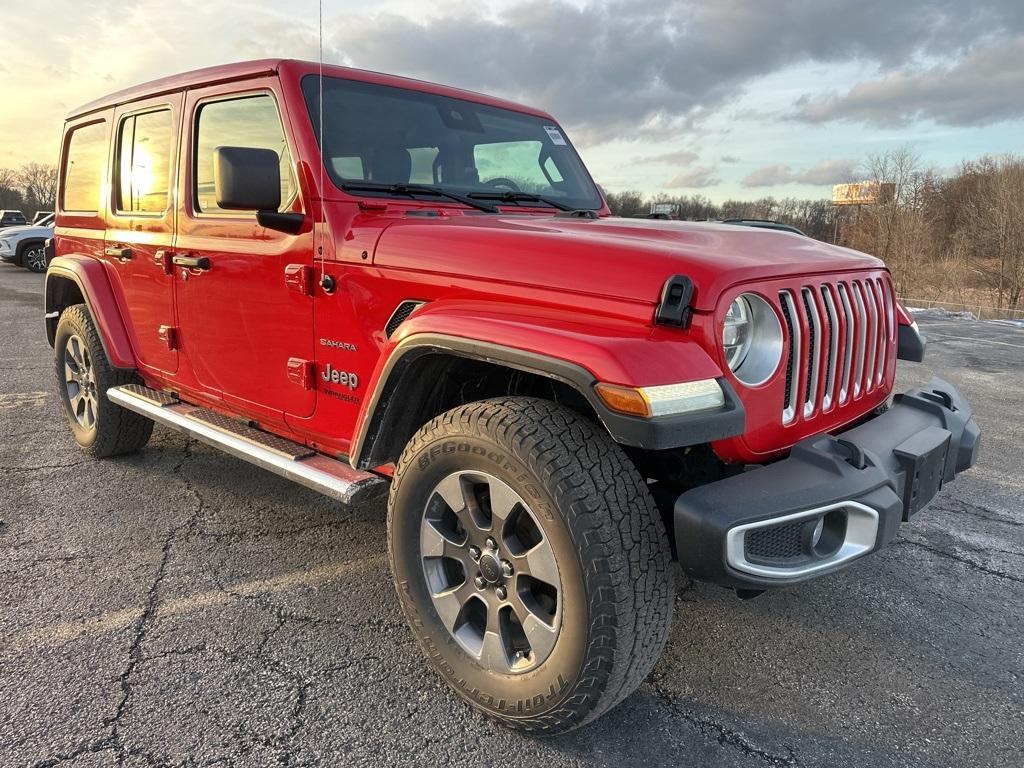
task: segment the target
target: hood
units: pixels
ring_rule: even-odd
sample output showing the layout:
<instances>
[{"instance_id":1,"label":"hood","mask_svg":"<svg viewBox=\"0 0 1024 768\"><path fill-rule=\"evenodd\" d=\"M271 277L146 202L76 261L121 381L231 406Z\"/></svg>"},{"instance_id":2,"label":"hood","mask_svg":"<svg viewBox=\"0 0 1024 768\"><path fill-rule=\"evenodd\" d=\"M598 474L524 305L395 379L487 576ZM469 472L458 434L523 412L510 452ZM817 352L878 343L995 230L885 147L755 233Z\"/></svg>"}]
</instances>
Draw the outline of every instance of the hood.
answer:
<instances>
[{"instance_id":1,"label":"hood","mask_svg":"<svg viewBox=\"0 0 1024 768\"><path fill-rule=\"evenodd\" d=\"M379 239L374 258L376 265L471 277L510 284L541 285L550 289L656 304L665 281L674 274L687 275L696 286L693 308L704 311L713 309L721 293L733 285L764 279L832 272L878 269L884 266L880 260L862 253L787 232L715 223L613 218L579 219L561 217L456 215L435 217L404 217L389 225Z\"/></svg>"},{"instance_id":2,"label":"hood","mask_svg":"<svg viewBox=\"0 0 1024 768\"><path fill-rule=\"evenodd\" d=\"M42 227L30 225L17 225L12 227L0 228L0 237L17 236L32 236L53 237L53 227Z\"/></svg>"}]
</instances>

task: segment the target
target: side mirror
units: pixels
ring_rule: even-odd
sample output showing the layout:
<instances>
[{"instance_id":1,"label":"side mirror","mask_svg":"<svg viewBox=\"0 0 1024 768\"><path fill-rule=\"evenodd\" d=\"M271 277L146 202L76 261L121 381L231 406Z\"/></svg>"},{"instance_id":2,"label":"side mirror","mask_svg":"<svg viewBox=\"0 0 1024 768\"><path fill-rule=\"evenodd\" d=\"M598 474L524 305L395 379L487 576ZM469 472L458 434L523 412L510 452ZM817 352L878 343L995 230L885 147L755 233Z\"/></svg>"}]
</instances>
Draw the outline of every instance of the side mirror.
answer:
<instances>
[{"instance_id":1,"label":"side mirror","mask_svg":"<svg viewBox=\"0 0 1024 768\"><path fill-rule=\"evenodd\" d=\"M256 210L258 223L266 228L293 234L300 232L305 222L305 215L297 212L279 212L281 197L280 159L277 153L270 149L239 147L217 147L214 152L214 178L215 194L218 207L227 210Z\"/></svg>"},{"instance_id":2,"label":"side mirror","mask_svg":"<svg viewBox=\"0 0 1024 768\"><path fill-rule=\"evenodd\" d=\"M276 211L281 205L280 159L276 152L268 149L240 147L219 147L214 150L214 175L215 193L218 207L228 210Z\"/></svg>"}]
</instances>

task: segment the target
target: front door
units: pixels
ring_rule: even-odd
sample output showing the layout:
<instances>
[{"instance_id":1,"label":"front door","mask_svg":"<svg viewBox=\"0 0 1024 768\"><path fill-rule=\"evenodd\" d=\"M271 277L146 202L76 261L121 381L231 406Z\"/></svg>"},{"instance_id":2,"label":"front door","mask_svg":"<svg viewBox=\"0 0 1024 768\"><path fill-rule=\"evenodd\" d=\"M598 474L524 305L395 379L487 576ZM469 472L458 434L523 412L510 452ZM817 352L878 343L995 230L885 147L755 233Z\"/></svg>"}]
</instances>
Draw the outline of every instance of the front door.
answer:
<instances>
[{"instance_id":1,"label":"front door","mask_svg":"<svg viewBox=\"0 0 1024 768\"><path fill-rule=\"evenodd\" d=\"M280 113L275 79L249 84L245 93L230 92L227 85L189 93L186 99L185 162L180 194L175 272L179 346L199 387L255 418L283 419L283 415L308 416L315 407L315 391L309 374L314 354L313 298L297 279L285 279L313 266L312 237L308 228L296 236L260 227L254 213L219 209L214 188L213 154L218 146L271 148L281 157L282 210L301 211L292 156Z\"/></svg>"},{"instance_id":2,"label":"front door","mask_svg":"<svg viewBox=\"0 0 1024 768\"><path fill-rule=\"evenodd\" d=\"M169 263L169 254L173 240L175 209L173 198L182 95L176 94L120 108L116 113L110 165L112 169L104 253L113 287L121 304L140 368L174 374L179 363L173 337L174 315L174 286Z\"/></svg>"}]
</instances>

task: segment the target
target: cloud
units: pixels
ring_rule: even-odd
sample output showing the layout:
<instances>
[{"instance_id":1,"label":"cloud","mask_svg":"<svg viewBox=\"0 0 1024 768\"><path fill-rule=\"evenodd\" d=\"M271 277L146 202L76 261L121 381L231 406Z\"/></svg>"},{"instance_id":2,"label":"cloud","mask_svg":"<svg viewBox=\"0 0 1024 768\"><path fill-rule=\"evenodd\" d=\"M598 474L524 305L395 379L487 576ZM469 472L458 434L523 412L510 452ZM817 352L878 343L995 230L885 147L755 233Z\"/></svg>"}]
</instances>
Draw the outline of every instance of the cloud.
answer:
<instances>
[{"instance_id":1,"label":"cloud","mask_svg":"<svg viewBox=\"0 0 1024 768\"><path fill-rule=\"evenodd\" d=\"M723 155L720 159L722 163L730 164L734 164L739 162L739 158L733 155Z\"/></svg>"},{"instance_id":2,"label":"cloud","mask_svg":"<svg viewBox=\"0 0 1024 768\"><path fill-rule=\"evenodd\" d=\"M696 167L682 172L676 175L667 181L662 185L662 189L693 188L704 188L714 186L720 183L721 179L715 175L715 168L709 167Z\"/></svg>"},{"instance_id":3,"label":"cloud","mask_svg":"<svg viewBox=\"0 0 1024 768\"><path fill-rule=\"evenodd\" d=\"M789 166L782 164L774 164L761 167L753 171L744 178L741 183L745 187L761 187L772 186L789 183L793 180L793 176Z\"/></svg>"},{"instance_id":4,"label":"cloud","mask_svg":"<svg viewBox=\"0 0 1024 768\"><path fill-rule=\"evenodd\" d=\"M857 162L853 160L843 159L828 159L802 170L794 170L791 166L784 164L773 164L760 167L748 174L740 183L745 187L767 187L795 183L819 186L829 186L839 183L847 182L853 177Z\"/></svg>"},{"instance_id":5,"label":"cloud","mask_svg":"<svg viewBox=\"0 0 1024 768\"><path fill-rule=\"evenodd\" d=\"M678 135L739 97L752 81L790 66L811 62L873 64L885 72L910 59L950 59L995 35L1024 29L1020 0L981 0L967 4L954 0L857 0L817 0L812 4L801 0L732 0L710 4L699 0L651 0L641 3L619 0L573 4L564 0L525 0L509 10L472 15L433 6L429 13L403 16L388 13L348 14L335 20L329 48L353 66L399 72L529 102L553 112L585 143L593 144L612 139Z\"/></svg>"},{"instance_id":6,"label":"cloud","mask_svg":"<svg viewBox=\"0 0 1024 768\"><path fill-rule=\"evenodd\" d=\"M823 161L792 176L793 181L810 185L831 185L848 182L853 178L855 169L858 161L846 159L832 159Z\"/></svg>"},{"instance_id":7,"label":"cloud","mask_svg":"<svg viewBox=\"0 0 1024 768\"><path fill-rule=\"evenodd\" d=\"M929 119L942 124L958 126L975 126L1024 117L1024 100L1019 95L1024 92L1024 34L1009 40L979 47L970 51L959 61L927 67L906 67L855 85L844 94L831 94L821 97L804 97L798 102L796 116L805 122L818 123L838 120L888 126L904 125L916 120Z\"/></svg>"},{"instance_id":8,"label":"cloud","mask_svg":"<svg viewBox=\"0 0 1024 768\"><path fill-rule=\"evenodd\" d=\"M694 152L686 150L680 150L662 154L642 156L636 157L632 159L632 164L652 164L683 165L695 162L699 159L699 155Z\"/></svg>"}]
</instances>

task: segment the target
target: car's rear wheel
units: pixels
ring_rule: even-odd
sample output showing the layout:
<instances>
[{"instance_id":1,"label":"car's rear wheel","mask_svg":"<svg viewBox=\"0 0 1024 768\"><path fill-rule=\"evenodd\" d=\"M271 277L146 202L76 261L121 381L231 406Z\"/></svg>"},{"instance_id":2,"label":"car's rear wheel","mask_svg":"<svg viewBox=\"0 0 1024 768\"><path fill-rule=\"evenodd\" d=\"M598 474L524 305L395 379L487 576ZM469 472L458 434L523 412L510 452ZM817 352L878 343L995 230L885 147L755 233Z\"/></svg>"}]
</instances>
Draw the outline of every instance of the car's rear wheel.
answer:
<instances>
[{"instance_id":1,"label":"car's rear wheel","mask_svg":"<svg viewBox=\"0 0 1024 768\"><path fill-rule=\"evenodd\" d=\"M388 514L391 562L403 610L433 666L457 693L488 715L524 730L555 733L578 727L608 710L637 687L653 666L665 642L673 603L674 585L667 534L644 482L622 451L599 426L552 402L525 398L505 398L461 406L434 419L413 437L396 467Z\"/></svg>"},{"instance_id":2,"label":"car's rear wheel","mask_svg":"<svg viewBox=\"0 0 1024 768\"><path fill-rule=\"evenodd\" d=\"M55 335L55 371L58 393L72 433L76 441L85 452L98 458L134 452L144 446L151 435L153 422L108 400L105 394L109 388L139 382L135 372L114 368L108 361L95 326L86 306L81 304L66 308L61 315Z\"/></svg>"},{"instance_id":3,"label":"car's rear wheel","mask_svg":"<svg viewBox=\"0 0 1024 768\"><path fill-rule=\"evenodd\" d=\"M46 271L46 261L44 243L31 243L24 246L21 251L20 258L20 263L26 268L33 272L40 273Z\"/></svg>"}]
</instances>

